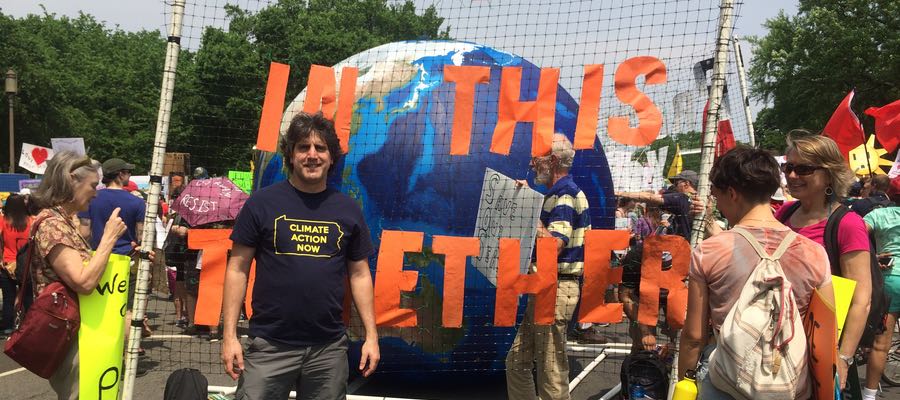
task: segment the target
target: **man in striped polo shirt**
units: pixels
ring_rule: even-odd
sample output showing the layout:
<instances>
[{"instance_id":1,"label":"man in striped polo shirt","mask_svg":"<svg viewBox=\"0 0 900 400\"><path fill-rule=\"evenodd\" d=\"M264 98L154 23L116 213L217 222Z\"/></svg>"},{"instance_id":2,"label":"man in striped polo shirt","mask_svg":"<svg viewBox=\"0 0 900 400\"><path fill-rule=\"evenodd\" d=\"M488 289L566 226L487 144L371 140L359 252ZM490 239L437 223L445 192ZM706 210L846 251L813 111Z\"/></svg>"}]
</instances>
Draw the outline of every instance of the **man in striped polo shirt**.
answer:
<instances>
[{"instance_id":1,"label":"man in striped polo shirt","mask_svg":"<svg viewBox=\"0 0 900 400\"><path fill-rule=\"evenodd\" d=\"M544 201L536 237L554 237L557 245L558 284L554 323L550 325L534 325L534 295L529 295L526 315L506 359L506 374L508 395L510 399L534 399L535 385L531 370L536 367L538 383L537 392L541 399L569 399L568 375L569 371L566 350L566 333L580 294L579 281L583 271L584 232L591 228L587 197L575 183L569 173L575 154L572 143L563 135L556 133L553 138L551 155L533 158L529 167L536 173L535 182L549 188ZM532 273L536 271L536 265L532 263Z\"/></svg>"}]
</instances>

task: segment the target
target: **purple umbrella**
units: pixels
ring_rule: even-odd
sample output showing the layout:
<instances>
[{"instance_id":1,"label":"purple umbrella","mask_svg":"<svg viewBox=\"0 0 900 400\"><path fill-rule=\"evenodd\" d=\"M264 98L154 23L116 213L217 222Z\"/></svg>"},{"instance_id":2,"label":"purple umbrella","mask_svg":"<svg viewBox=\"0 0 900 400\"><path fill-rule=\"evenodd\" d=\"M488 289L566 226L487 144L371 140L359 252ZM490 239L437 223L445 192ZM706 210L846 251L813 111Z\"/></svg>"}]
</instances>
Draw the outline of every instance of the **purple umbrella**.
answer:
<instances>
[{"instance_id":1,"label":"purple umbrella","mask_svg":"<svg viewBox=\"0 0 900 400\"><path fill-rule=\"evenodd\" d=\"M189 225L195 226L222 221L234 220L241 208L249 197L242 190L226 177L218 177L207 179L195 179L190 182L172 206L172 209L181 215Z\"/></svg>"}]
</instances>

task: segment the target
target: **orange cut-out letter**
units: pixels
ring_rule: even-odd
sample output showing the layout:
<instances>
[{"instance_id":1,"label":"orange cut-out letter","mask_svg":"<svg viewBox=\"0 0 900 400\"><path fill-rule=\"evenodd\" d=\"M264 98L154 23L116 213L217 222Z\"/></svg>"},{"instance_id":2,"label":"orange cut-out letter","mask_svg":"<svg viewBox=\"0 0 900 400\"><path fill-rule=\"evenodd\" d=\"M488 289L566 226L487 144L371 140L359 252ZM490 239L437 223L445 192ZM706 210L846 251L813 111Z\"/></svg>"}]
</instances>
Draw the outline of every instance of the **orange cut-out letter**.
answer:
<instances>
[{"instance_id":1,"label":"orange cut-out letter","mask_svg":"<svg viewBox=\"0 0 900 400\"><path fill-rule=\"evenodd\" d=\"M512 144L514 132L517 122L532 122L532 157L549 155L555 126L555 109L559 72L559 68L541 68L537 97L535 101L520 101L522 67L503 67L501 78L500 98L498 104L498 120L493 133L490 151L497 154L508 155Z\"/></svg>"},{"instance_id":2,"label":"orange cut-out letter","mask_svg":"<svg viewBox=\"0 0 900 400\"><path fill-rule=\"evenodd\" d=\"M576 150L581 149L592 149L596 140L602 89L604 68L603 64L592 64L584 66L584 74L581 100L578 115L574 141L573 145Z\"/></svg>"},{"instance_id":3,"label":"orange cut-out letter","mask_svg":"<svg viewBox=\"0 0 900 400\"><path fill-rule=\"evenodd\" d=\"M202 266L196 307L194 317L194 323L198 325L213 326L218 326L221 314L226 263L232 244L230 239L231 229L189 229L187 237L187 244L189 249L196 250L202 250Z\"/></svg>"},{"instance_id":4,"label":"orange cut-out letter","mask_svg":"<svg viewBox=\"0 0 900 400\"><path fill-rule=\"evenodd\" d=\"M658 136L662 125L662 114L652 100L636 87L636 78L640 75L645 75L645 85L660 84L667 82L667 75L665 65L658 58L647 56L628 58L617 69L615 75L615 94L620 101L633 107L638 115L638 128L629 127L629 117L608 117L608 136L619 143L627 145L644 146L651 144Z\"/></svg>"},{"instance_id":5,"label":"orange cut-out letter","mask_svg":"<svg viewBox=\"0 0 900 400\"><path fill-rule=\"evenodd\" d=\"M472 120L474 108L475 90L476 84L484 84L490 82L490 67L484 66L466 66L444 65L444 82L455 82L454 113L451 135L450 155L468 155L471 139Z\"/></svg>"},{"instance_id":6,"label":"orange cut-out letter","mask_svg":"<svg viewBox=\"0 0 900 400\"><path fill-rule=\"evenodd\" d=\"M443 304L442 309L442 326L447 327L459 328L462 324L466 260L470 256L478 256L480 252L480 240L476 237L461 237L441 236L435 235L433 239L432 247L434 254L445 254L444 271Z\"/></svg>"},{"instance_id":7,"label":"orange cut-out letter","mask_svg":"<svg viewBox=\"0 0 900 400\"><path fill-rule=\"evenodd\" d=\"M555 309L557 293L557 246L555 238L538 238L536 245L537 249L537 273L525 275L520 274L520 248L519 239L499 238L499 252L497 285L494 322L494 326L514 326L519 294L534 294L536 299L534 314L535 324L546 325L552 324L555 318Z\"/></svg>"},{"instance_id":8,"label":"orange cut-out letter","mask_svg":"<svg viewBox=\"0 0 900 400\"><path fill-rule=\"evenodd\" d=\"M376 268L374 303L377 326L402 327L413 327L417 325L417 318L415 310L400 308L401 292L410 292L415 290L418 277L418 271L403 271L403 264L404 252L421 252L424 232L407 232L383 230Z\"/></svg>"},{"instance_id":9,"label":"orange cut-out letter","mask_svg":"<svg viewBox=\"0 0 900 400\"><path fill-rule=\"evenodd\" d=\"M255 259L251 260L251 265L249 273L247 287L245 295L245 301L244 305L245 311L247 318L251 318L253 314L252 305L253 291L255 284L256 264Z\"/></svg>"},{"instance_id":10,"label":"orange cut-out letter","mask_svg":"<svg viewBox=\"0 0 900 400\"><path fill-rule=\"evenodd\" d=\"M358 68L345 66L342 70L340 93L340 101L338 102L336 96L334 69L330 67L312 65L309 73L307 91L303 107L303 112L311 114L315 113L321 109L326 118L333 119L336 132L340 141L342 152L347 153L349 149L349 142L350 124L352 116L352 107L355 100L355 90Z\"/></svg>"},{"instance_id":11,"label":"orange cut-out letter","mask_svg":"<svg viewBox=\"0 0 900 400\"><path fill-rule=\"evenodd\" d=\"M290 66L285 64L271 62L259 127L256 148L261 151L275 152L279 136L279 129L283 113Z\"/></svg>"},{"instance_id":12,"label":"orange cut-out letter","mask_svg":"<svg viewBox=\"0 0 900 400\"><path fill-rule=\"evenodd\" d=\"M606 304L605 299L606 288L611 284L620 283L622 275L622 268L610 269L611 252L615 250L625 250L629 244L629 232L618 230L590 230L585 232L583 285L579 315L579 322L604 323L617 323L622 321L623 307L622 303Z\"/></svg>"},{"instance_id":13,"label":"orange cut-out letter","mask_svg":"<svg viewBox=\"0 0 900 400\"><path fill-rule=\"evenodd\" d=\"M687 302L688 290L684 282L689 270L691 247L683 237L676 235L666 235L664 236L651 236L645 239L643 252L640 284L638 322L645 325L654 326L658 324L659 297L660 288L668 289L666 314L670 328L677 329L683 327L687 308ZM668 251L672 256L672 268L666 271L662 271L662 251Z\"/></svg>"}]
</instances>

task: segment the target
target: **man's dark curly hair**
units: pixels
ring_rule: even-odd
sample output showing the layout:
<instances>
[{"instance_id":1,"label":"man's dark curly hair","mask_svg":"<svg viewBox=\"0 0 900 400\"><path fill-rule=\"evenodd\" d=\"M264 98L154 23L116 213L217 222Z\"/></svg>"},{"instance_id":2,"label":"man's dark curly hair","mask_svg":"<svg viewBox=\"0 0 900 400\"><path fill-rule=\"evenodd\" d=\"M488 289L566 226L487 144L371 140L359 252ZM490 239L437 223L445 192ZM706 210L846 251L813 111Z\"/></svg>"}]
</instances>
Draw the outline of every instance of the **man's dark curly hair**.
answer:
<instances>
[{"instance_id":1,"label":"man's dark curly hair","mask_svg":"<svg viewBox=\"0 0 900 400\"><path fill-rule=\"evenodd\" d=\"M329 169L329 174L334 174L337 168L335 167L343 156L340 147L340 143L335 130L333 122L329 120L320 112L314 114L310 114L303 112L299 112L292 120L281 142L280 148L284 161L285 168L290 172L294 171L291 161L291 155L296 144L300 141L308 138L314 133L324 140L327 146L332 161L332 165Z\"/></svg>"},{"instance_id":2,"label":"man's dark curly hair","mask_svg":"<svg viewBox=\"0 0 900 400\"><path fill-rule=\"evenodd\" d=\"M779 165L773 156L767 151L744 146L739 146L727 152L715 161L710 172L710 183L720 190L726 190L732 188L754 204L768 203L771 197L780 186L781 180Z\"/></svg>"}]
</instances>

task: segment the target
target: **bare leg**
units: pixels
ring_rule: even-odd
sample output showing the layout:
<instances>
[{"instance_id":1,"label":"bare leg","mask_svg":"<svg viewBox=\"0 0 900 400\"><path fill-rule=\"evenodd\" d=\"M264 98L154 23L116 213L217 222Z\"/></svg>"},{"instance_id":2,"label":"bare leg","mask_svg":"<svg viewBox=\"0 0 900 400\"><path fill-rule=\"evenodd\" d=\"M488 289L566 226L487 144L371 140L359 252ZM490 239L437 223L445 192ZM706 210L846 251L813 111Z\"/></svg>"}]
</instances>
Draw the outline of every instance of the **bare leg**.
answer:
<instances>
[{"instance_id":1,"label":"bare leg","mask_svg":"<svg viewBox=\"0 0 900 400\"><path fill-rule=\"evenodd\" d=\"M873 389L877 389L879 381L884 371L888 352L890 347L895 325L898 317L898 313L887 313L885 332L875 338L872 350L869 354L866 369L866 388Z\"/></svg>"}]
</instances>

